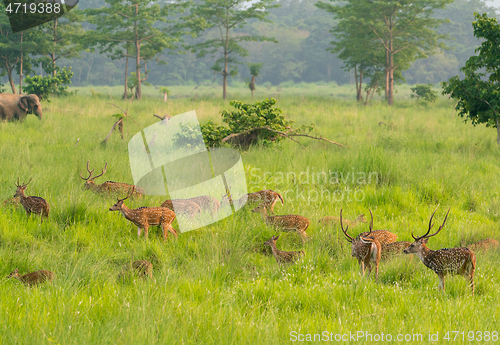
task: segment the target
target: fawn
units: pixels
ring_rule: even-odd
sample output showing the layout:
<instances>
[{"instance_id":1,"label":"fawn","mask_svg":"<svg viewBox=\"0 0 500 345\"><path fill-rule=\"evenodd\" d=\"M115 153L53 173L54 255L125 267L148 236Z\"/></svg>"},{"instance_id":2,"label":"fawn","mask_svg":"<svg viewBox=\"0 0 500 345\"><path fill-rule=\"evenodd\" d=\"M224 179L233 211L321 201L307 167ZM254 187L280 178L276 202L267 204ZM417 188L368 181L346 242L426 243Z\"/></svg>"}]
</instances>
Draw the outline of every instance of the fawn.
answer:
<instances>
[{"instance_id":1,"label":"fawn","mask_svg":"<svg viewBox=\"0 0 500 345\"><path fill-rule=\"evenodd\" d=\"M382 245L381 259L383 260L387 260L395 256L399 255L404 254L404 250L411 245L411 242L405 241L397 241L399 242L394 242Z\"/></svg>"},{"instance_id":2,"label":"fawn","mask_svg":"<svg viewBox=\"0 0 500 345\"><path fill-rule=\"evenodd\" d=\"M47 281L50 282L54 279L55 276L53 272L46 270L41 270L29 273L24 275L20 275L17 268L12 272L11 272L8 278L15 278L23 283L28 286L38 285Z\"/></svg>"},{"instance_id":3,"label":"fawn","mask_svg":"<svg viewBox=\"0 0 500 345\"><path fill-rule=\"evenodd\" d=\"M346 219L343 220L343 225L348 226L354 227L358 225L360 223L367 223L367 221L364 216L366 216L364 214L360 214L354 221L350 221ZM339 217L329 216L325 216L319 220L319 223L321 223L324 225L328 225L332 223L337 223L341 222Z\"/></svg>"},{"instance_id":4,"label":"fawn","mask_svg":"<svg viewBox=\"0 0 500 345\"><path fill-rule=\"evenodd\" d=\"M152 279L153 277L153 267L152 263L146 260L136 260L138 261L134 261L131 265L127 265L126 269L119 275L119 279L123 279L124 278L131 272L138 275L138 276L142 278L146 278L148 277Z\"/></svg>"},{"instance_id":5,"label":"fawn","mask_svg":"<svg viewBox=\"0 0 500 345\"><path fill-rule=\"evenodd\" d=\"M142 207L135 209L130 209L124 204L124 200L128 199L132 194L133 190L130 190L127 196L123 199L118 199L117 203L110 207L109 211L115 211L119 210L126 219L130 221L138 227L138 235L139 237L143 228L147 240L148 236L148 230L149 226L159 225L162 227L164 240L166 240L168 235L167 230L177 237L177 232L171 225L175 218L175 213L170 209L163 207Z\"/></svg>"},{"instance_id":6,"label":"fawn","mask_svg":"<svg viewBox=\"0 0 500 345\"><path fill-rule=\"evenodd\" d=\"M299 215L284 215L268 216L265 204L261 204L252 210L252 212L261 213L262 218L267 225L272 226L278 230L285 232L295 231L299 233L303 242L304 242L309 238L305 231L308 227L311 221L307 218Z\"/></svg>"},{"instance_id":7,"label":"fawn","mask_svg":"<svg viewBox=\"0 0 500 345\"><path fill-rule=\"evenodd\" d=\"M471 251L476 252L486 251L495 249L499 248L500 245L498 241L493 239L485 239L483 240L467 246Z\"/></svg>"},{"instance_id":8,"label":"fawn","mask_svg":"<svg viewBox=\"0 0 500 345\"><path fill-rule=\"evenodd\" d=\"M184 199L187 200L192 201L200 206L201 210L208 212L212 215L215 215L219 210L221 205L219 201L215 198L211 196L207 195L202 195L204 196L192 197L194 198Z\"/></svg>"},{"instance_id":9,"label":"fawn","mask_svg":"<svg viewBox=\"0 0 500 345\"><path fill-rule=\"evenodd\" d=\"M173 200L167 200L162 203L160 207L165 207L173 211L177 214L184 214L188 215L190 219L193 219L196 215L201 213L201 209L199 205L193 201L184 199L175 199Z\"/></svg>"},{"instance_id":10,"label":"fawn","mask_svg":"<svg viewBox=\"0 0 500 345\"><path fill-rule=\"evenodd\" d=\"M404 254L415 254L420 258L424 265L433 270L439 276L439 288L445 291L445 277L447 274L454 275L461 275L470 280L470 284L472 291L472 295L474 292L474 284L473 280L476 263L476 259L475 255L470 249L465 247L447 248L436 250L429 249L426 245L429 238L438 234L443 228L448 216L450 209L449 209L441 226L433 235L428 235L434 224L432 224L432 219L437 209L436 208L430 218L428 230L423 236L415 237L412 230L412 236L415 241L409 247L404 250Z\"/></svg>"},{"instance_id":11,"label":"fawn","mask_svg":"<svg viewBox=\"0 0 500 345\"><path fill-rule=\"evenodd\" d=\"M284 251L278 250L276 246L276 242L279 238L279 236L272 236L268 241L264 242L265 245L269 245L271 248L274 256L278 264L281 266L285 263L292 263L299 259L301 257L305 256L305 255L304 251Z\"/></svg>"},{"instance_id":12,"label":"fawn","mask_svg":"<svg viewBox=\"0 0 500 345\"><path fill-rule=\"evenodd\" d=\"M136 198L140 199L144 194L145 196L145 191L141 188L136 186L124 183L120 183L111 181L107 181L99 185L96 185L94 179L95 179L103 175L107 170L107 163L106 161L105 166L100 175L93 176L94 169L90 170L89 167L89 159L87 162L87 170L90 176L86 178L80 174L81 178L86 181L83 187L83 190L90 190L97 194L104 195L116 195L120 193L127 192L132 188L132 198Z\"/></svg>"},{"instance_id":13,"label":"fawn","mask_svg":"<svg viewBox=\"0 0 500 345\"><path fill-rule=\"evenodd\" d=\"M238 199L235 204L241 207L246 204L263 204L270 213L274 215L274 207L278 200L280 200L282 205L284 204L283 197L278 193L272 190L261 190L253 193L249 193Z\"/></svg>"},{"instance_id":14,"label":"fawn","mask_svg":"<svg viewBox=\"0 0 500 345\"><path fill-rule=\"evenodd\" d=\"M44 199L40 197L34 196L25 196L25 190L27 186L32 180L31 178L28 183L20 184L18 179L17 184L14 185L17 187L14 197L19 197L19 201L23 206L28 216L32 213L39 214L41 217L41 222L43 222L43 217L47 218L49 216L50 208L48 202Z\"/></svg>"},{"instance_id":15,"label":"fawn","mask_svg":"<svg viewBox=\"0 0 500 345\"><path fill-rule=\"evenodd\" d=\"M373 216L370 209L371 219L369 232L365 232L359 235L355 239L347 234L348 225L344 231L342 216L342 209L340 212L340 222L341 228L347 239L352 245L352 253L351 255L357 259L360 266L362 277L365 272L365 266L368 271L368 275L370 275L372 269L371 265L372 261L375 265L376 280L378 283L378 271L381 255L382 248L381 243L374 234L373 230Z\"/></svg>"}]
</instances>

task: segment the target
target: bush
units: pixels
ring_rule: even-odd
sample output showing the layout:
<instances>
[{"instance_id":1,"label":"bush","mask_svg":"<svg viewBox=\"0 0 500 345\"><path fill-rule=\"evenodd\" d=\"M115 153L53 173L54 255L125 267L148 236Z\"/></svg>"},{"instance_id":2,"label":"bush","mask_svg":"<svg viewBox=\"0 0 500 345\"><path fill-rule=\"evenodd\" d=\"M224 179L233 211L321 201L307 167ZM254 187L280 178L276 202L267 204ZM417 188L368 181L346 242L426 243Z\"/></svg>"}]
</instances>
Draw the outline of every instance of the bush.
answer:
<instances>
[{"instance_id":1,"label":"bush","mask_svg":"<svg viewBox=\"0 0 500 345\"><path fill-rule=\"evenodd\" d=\"M50 102L49 95L52 94L59 96L69 94L67 90L67 85L71 83L71 78L73 74L71 71L71 67L67 70L65 66L63 69L58 71L55 77L47 76L44 77L36 75L32 77L28 76L23 81L27 84L23 87L23 91L28 94L36 94L40 100L40 101L45 100Z\"/></svg>"},{"instance_id":2,"label":"bush","mask_svg":"<svg viewBox=\"0 0 500 345\"><path fill-rule=\"evenodd\" d=\"M248 131L247 133L237 136L229 140L230 143L247 149L249 146L260 142L266 145L284 139L278 133L263 129L256 128L267 127L273 130L280 131L286 131L294 122L286 120L282 114L281 109L272 107L277 103L275 99L271 98L254 104L249 104L234 100L229 103L237 110L229 111L223 109L220 113L223 121L228 127L217 125L211 121L201 126L201 130L205 144L209 147L215 147L220 146L222 140L231 134L236 134ZM181 127L181 131L174 136L175 145L182 147L188 146L199 141L199 135L194 126L185 125Z\"/></svg>"},{"instance_id":3,"label":"bush","mask_svg":"<svg viewBox=\"0 0 500 345\"><path fill-rule=\"evenodd\" d=\"M422 85L417 85L413 88L410 88L413 93L412 92L411 98L417 98L417 103L420 98L427 102L432 102L436 101L437 97L437 92L436 92L431 89L433 85L434 84L429 84L425 85L421 84Z\"/></svg>"}]
</instances>

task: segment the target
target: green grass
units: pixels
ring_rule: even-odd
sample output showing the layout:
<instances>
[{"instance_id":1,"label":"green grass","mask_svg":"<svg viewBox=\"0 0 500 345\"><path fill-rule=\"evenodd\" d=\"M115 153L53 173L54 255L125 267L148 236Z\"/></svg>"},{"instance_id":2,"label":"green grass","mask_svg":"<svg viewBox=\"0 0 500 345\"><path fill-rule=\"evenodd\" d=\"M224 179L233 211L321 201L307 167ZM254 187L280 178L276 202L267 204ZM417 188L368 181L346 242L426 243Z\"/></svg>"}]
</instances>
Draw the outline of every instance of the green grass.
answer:
<instances>
[{"instance_id":1,"label":"green grass","mask_svg":"<svg viewBox=\"0 0 500 345\"><path fill-rule=\"evenodd\" d=\"M373 334L421 334L426 344L430 333L439 333L441 344L446 331L465 331L465 341L456 339L455 343L468 343L467 331L499 331L498 299L500 271L498 253L477 254L476 293L472 297L463 277L447 277L446 294L437 290L438 277L417 259L403 258L381 263L378 285L373 278L362 277L339 227L320 227L317 220L326 215L338 216L341 209L348 220L373 209L375 229L387 229L399 235L399 240L411 240L411 230L423 235L434 207L440 204L434 220L440 224L449 206L452 211L442 232L428 241L431 249L463 245L485 238L499 238L500 200L500 154L493 129L465 124L452 113L453 102L443 99L432 105L418 105L406 95L391 108L375 100L371 106L356 105L354 101L328 95L336 90L333 86L326 94L283 92L277 100L285 115L298 125L314 123L322 136L346 145L348 149L309 139L300 139L306 149L288 140L270 148L254 147L242 153L250 192L266 188L281 191L286 203L275 207L276 214L299 214L310 218L309 242L303 245L296 234L282 234L277 247L283 250L305 250L306 260L280 270L264 243L274 232L265 226L259 216L246 210L203 229L184 233L175 240L170 236L164 244L159 228L150 228L149 241L137 237L136 228L117 212L107 211L115 201L82 191L86 160L98 171L108 162L108 171L98 182L109 180L132 183L127 150L128 140L139 130L157 121L152 114L178 114L195 109L202 123L211 119L221 122L217 112L230 105L207 94L196 97L180 97L193 91L179 89L179 96L165 104L153 87L145 93L155 96L136 103L118 100L121 88L110 88L112 100L104 90L94 89L105 96L86 96L87 88L74 97L56 99L44 104L44 120L31 116L23 123L0 123L0 201L14 195L17 177L26 182L33 177L26 194L44 197L51 205L50 218L41 224L37 217L28 218L21 208L0 208L0 343L124 344L271 344L291 342L291 331L303 334L365 332ZM152 261L155 279L119 281L117 277L134 252L134 258ZM57 273L53 283L29 289L6 276L17 267L21 274L45 268ZM117 109L107 102L122 106L137 123L126 121L124 141L114 132L105 148L99 145L112 127ZM144 200L126 203L130 206L158 205L163 198L147 196ZM367 224L348 230L352 235L367 229ZM241 100L250 101L248 92L240 85ZM351 97L346 87L338 87Z\"/></svg>"}]
</instances>

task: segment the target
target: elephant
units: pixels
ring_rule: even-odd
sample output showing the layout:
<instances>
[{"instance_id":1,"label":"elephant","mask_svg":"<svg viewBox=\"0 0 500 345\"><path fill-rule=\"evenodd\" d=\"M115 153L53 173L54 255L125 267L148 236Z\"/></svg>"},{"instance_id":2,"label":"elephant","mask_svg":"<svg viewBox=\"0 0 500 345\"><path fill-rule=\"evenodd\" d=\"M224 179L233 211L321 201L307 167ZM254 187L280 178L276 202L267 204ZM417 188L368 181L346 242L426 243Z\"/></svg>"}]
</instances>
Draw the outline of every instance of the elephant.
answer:
<instances>
[{"instance_id":1,"label":"elephant","mask_svg":"<svg viewBox=\"0 0 500 345\"><path fill-rule=\"evenodd\" d=\"M0 120L14 121L16 120L23 121L26 117L28 113L33 113L37 115L41 121L42 118L42 110L40 102L38 96L34 94L26 95L9 94L5 93L0 93Z\"/></svg>"}]
</instances>

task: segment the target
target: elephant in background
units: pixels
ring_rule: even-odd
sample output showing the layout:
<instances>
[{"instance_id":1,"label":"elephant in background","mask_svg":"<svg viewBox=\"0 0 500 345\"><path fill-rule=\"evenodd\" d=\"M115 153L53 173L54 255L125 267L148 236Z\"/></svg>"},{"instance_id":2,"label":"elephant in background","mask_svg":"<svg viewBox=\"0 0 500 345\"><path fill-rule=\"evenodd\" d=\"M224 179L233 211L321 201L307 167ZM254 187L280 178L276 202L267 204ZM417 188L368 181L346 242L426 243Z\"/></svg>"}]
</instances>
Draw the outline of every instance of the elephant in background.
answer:
<instances>
[{"instance_id":1,"label":"elephant in background","mask_svg":"<svg viewBox=\"0 0 500 345\"><path fill-rule=\"evenodd\" d=\"M38 96L34 94L26 95L9 94L5 93L0 93L0 120L14 121L17 120L22 121L26 118L27 114L32 113L36 114L41 121L42 118L42 110L40 102Z\"/></svg>"}]
</instances>

